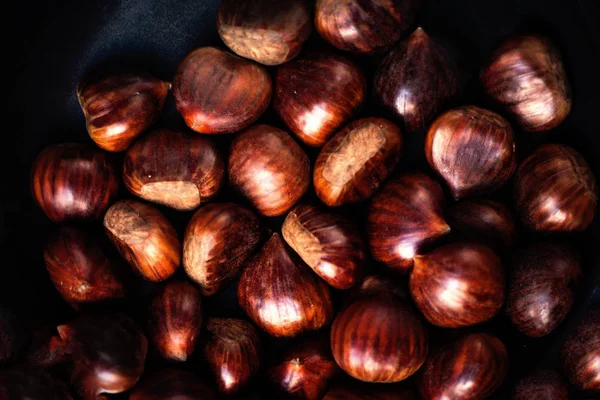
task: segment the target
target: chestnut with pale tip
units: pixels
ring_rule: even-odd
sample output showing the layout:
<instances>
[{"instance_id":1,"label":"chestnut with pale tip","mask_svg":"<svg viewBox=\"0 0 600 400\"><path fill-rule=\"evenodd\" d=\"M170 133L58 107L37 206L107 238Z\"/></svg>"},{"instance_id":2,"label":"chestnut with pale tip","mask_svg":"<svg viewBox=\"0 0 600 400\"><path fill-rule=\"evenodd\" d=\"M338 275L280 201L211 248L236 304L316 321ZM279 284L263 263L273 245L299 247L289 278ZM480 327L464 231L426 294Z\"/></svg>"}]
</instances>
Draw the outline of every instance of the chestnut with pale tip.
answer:
<instances>
[{"instance_id":1,"label":"chestnut with pale tip","mask_svg":"<svg viewBox=\"0 0 600 400\"><path fill-rule=\"evenodd\" d=\"M584 392L597 394L600 393L600 309L593 308L567 339L563 346L561 353L564 374L573 385Z\"/></svg>"},{"instance_id":2,"label":"chestnut with pale tip","mask_svg":"<svg viewBox=\"0 0 600 400\"><path fill-rule=\"evenodd\" d=\"M215 400L216 398L212 390L193 373L189 371L169 368L170 369L161 369L150 374L142 379L139 384L135 386L130 395L129 400Z\"/></svg>"},{"instance_id":3,"label":"chestnut with pale tip","mask_svg":"<svg viewBox=\"0 0 600 400\"><path fill-rule=\"evenodd\" d=\"M519 380L513 389L511 395L511 400L569 400L569 389L567 384L558 372L547 370L538 370Z\"/></svg>"}]
</instances>

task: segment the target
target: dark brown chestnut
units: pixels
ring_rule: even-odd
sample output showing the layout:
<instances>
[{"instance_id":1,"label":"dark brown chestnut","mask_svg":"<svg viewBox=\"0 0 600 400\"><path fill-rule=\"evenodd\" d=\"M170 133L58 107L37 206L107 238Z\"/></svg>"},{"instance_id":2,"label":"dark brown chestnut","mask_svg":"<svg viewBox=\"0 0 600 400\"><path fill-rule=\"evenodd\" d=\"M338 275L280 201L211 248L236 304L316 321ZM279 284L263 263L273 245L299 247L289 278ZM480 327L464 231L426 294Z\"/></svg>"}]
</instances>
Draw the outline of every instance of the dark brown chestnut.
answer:
<instances>
[{"instance_id":1,"label":"dark brown chestnut","mask_svg":"<svg viewBox=\"0 0 600 400\"><path fill-rule=\"evenodd\" d=\"M232 142L229 157L229 177L232 185L252 203L263 216L277 216L286 213L302 196L306 191L310 183L310 162L307 155L300 147L285 131L266 125L257 125L240 133Z\"/></svg>"},{"instance_id":2,"label":"dark brown chestnut","mask_svg":"<svg viewBox=\"0 0 600 400\"><path fill-rule=\"evenodd\" d=\"M117 195L119 186L119 180L116 166L111 157L99 149L89 145L69 143L48 146L39 154L32 167L31 186L33 197L49 219L57 223L69 220L100 220Z\"/></svg>"},{"instance_id":3,"label":"dark brown chestnut","mask_svg":"<svg viewBox=\"0 0 600 400\"><path fill-rule=\"evenodd\" d=\"M474 106L464 106L446 112L440 116L433 122L428 131L425 143L425 154L430 165L445 181L455 199L476 195L488 194L504 186L513 174L516 168L516 157L514 135L509 123L501 116L493 112Z\"/></svg>"},{"instance_id":4,"label":"dark brown chestnut","mask_svg":"<svg viewBox=\"0 0 600 400\"><path fill-rule=\"evenodd\" d=\"M538 370L519 380L513 389L511 396L511 400L569 400L569 395L568 386L559 373L555 371L550 371Z\"/></svg>"},{"instance_id":5,"label":"dark brown chestnut","mask_svg":"<svg viewBox=\"0 0 600 400\"><path fill-rule=\"evenodd\" d=\"M570 336L565 343L561 353L562 357L564 373L571 383L581 390L592 393L600 393L600 309L593 309Z\"/></svg>"},{"instance_id":6,"label":"dark brown chestnut","mask_svg":"<svg viewBox=\"0 0 600 400\"><path fill-rule=\"evenodd\" d=\"M185 233L183 245L183 264L187 275L200 285L203 294L208 296L216 293L238 276L245 262L254 251L261 240L261 229L259 220L255 214L244 207L231 203L217 203L204 206L197 211L189 222Z\"/></svg>"},{"instance_id":7,"label":"dark brown chestnut","mask_svg":"<svg viewBox=\"0 0 600 400\"><path fill-rule=\"evenodd\" d=\"M64 383L57 380L42 369L20 366L9 369L0 370L0 398L6 400L19 400L24 399L39 400L72 400L72 397L67 387Z\"/></svg>"},{"instance_id":8,"label":"dark brown chestnut","mask_svg":"<svg viewBox=\"0 0 600 400\"><path fill-rule=\"evenodd\" d=\"M408 30L413 26L419 6L420 0L403 1L399 0L353 0L341 2L337 0L317 0L316 9L315 24L318 31L329 43L340 49L362 55L369 55L386 50L405 35Z\"/></svg>"},{"instance_id":9,"label":"dark brown chestnut","mask_svg":"<svg viewBox=\"0 0 600 400\"><path fill-rule=\"evenodd\" d=\"M155 131L139 140L130 148L125 157L123 169L123 181L130 192L148 201L157 203L183 211L193 210L201 204L211 200L217 193L221 187L224 180L224 159L213 142L207 138L196 135L192 136L186 132L162 129Z\"/></svg>"},{"instance_id":10,"label":"dark brown chestnut","mask_svg":"<svg viewBox=\"0 0 600 400\"><path fill-rule=\"evenodd\" d=\"M322 52L312 52L278 68L275 79L274 107L288 127L305 143L310 146L320 147L324 145L332 134L351 119L359 110L363 102L366 92L366 80L360 69L347 59L334 53Z\"/></svg>"},{"instance_id":11,"label":"dark brown chestnut","mask_svg":"<svg viewBox=\"0 0 600 400\"><path fill-rule=\"evenodd\" d=\"M117 152L126 150L137 137L154 123L162 110L166 98L171 87L170 83L159 80L146 73L120 73L112 75L105 73L94 73L77 85L77 97L85 116L88 132L93 141L101 148L108 151Z\"/></svg>"},{"instance_id":12,"label":"dark brown chestnut","mask_svg":"<svg viewBox=\"0 0 600 400\"><path fill-rule=\"evenodd\" d=\"M414 389L405 383L389 384L380 384L364 383L356 381L350 382L343 382L335 384L326 394L323 400L419 400Z\"/></svg>"},{"instance_id":13,"label":"dark brown chestnut","mask_svg":"<svg viewBox=\"0 0 600 400\"><path fill-rule=\"evenodd\" d=\"M572 104L569 84L559 51L549 40L539 35L513 37L506 40L493 52L490 61L481 74L481 82L487 93L495 100L507 108L526 131L545 131L556 127L566 118L570 111Z\"/></svg>"},{"instance_id":14,"label":"dark brown chestnut","mask_svg":"<svg viewBox=\"0 0 600 400\"><path fill-rule=\"evenodd\" d=\"M311 11L307 0L289 0L285 1L269 0L222 0L217 15L217 26L219 34L224 43L233 51L240 56L251 59L265 65L277 65L285 63L297 56L312 30Z\"/></svg>"},{"instance_id":15,"label":"dark brown chestnut","mask_svg":"<svg viewBox=\"0 0 600 400\"><path fill-rule=\"evenodd\" d=\"M450 244L434 249L431 253L415 257L414 267L410 277L410 293L417 306L430 323L440 327L449 328L458 328L477 324L489 320L499 311L503 304L505 296L505 273L501 262L497 255L488 247L480 244L467 242Z\"/></svg>"},{"instance_id":16,"label":"dark brown chestnut","mask_svg":"<svg viewBox=\"0 0 600 400\"><path fill-rule=\"evenodd\" d=\"M586 161L577 151L565 145L557 144L546 144L541 146L522 163L517 172L515 186L515 195L516 207L523 223L527 228L534 231L557 232L584 231L591 223L596 213L598 201L598 190L595 178Z\"/></svg>"},{"instance_id":17,"label":"dark brown chestnut","mask_svg":"<svg viewBox=\"0 0 600 400\"><path fill-rule=\"evenodd\" d=\"M106 214L104 220L104 230L122 255L126 259L136 272L148 281L161 281L166 279L174 273L179 266L181 257L181 246L176 231L163 214L153 207L141 202L133 200L121 200L113 205Z\"/></svg>"},{"instance_id":18,"label":"dark brown chestnut","mask_svg":"<svg viewBox=\"0 0 600 400\"><path fill-rule=\"evenodd\" d=\"M343 216L325 211L316 206L303 204L295 207L287 216L282 227L282 234L285 240L316 273L330 285L339 289L347 289L355 285L361 276L365 259L365 251L363 243L357 228L352 222Z\"/></svg>"},{"instance_id":19,"label":"dark brown chestnut","mask_svg":"<svg viewBox=\"0 0 600 400\"><path fill-rule=\"evenodd\" d=\"M450 229L443 218L444 194L439 184L423 173L418 172L401 175L389 181L374 198L369 209L367 227L371 252L376 260L383 262L389 267L407 273L412 268L414 256L418 254L423 246L448 233Z\"/></svg>"},{"instance_id":20,"label":"dark brown chestnut","mask_svg":"<svg viewBox=\"0 0 600 400\"><path fill-rule=\"evenodd\" d=\"M173 81L173 93L177 108L182 115L187 125L196 132L211 134L233 133L249 126L259 118L267 108L270 102L273 88L270 76L264 67L214 47L202 47L191 52L179 66Z\"/></svg>"},{"instance_id":21,"label":"dark brown chestnut","mask_svg":"<svg viewBox=\"0 0 600 400\"><path fill-rule=\"evenodd\" d=\"M270 335L278 337L287 337L296 336L304 332L318 330L331 321L333 315L333 311L329 288L322 280L318 278L306 264L289 248L278 234L274 233L257 255L250 260L240 278L237 292L239 304L255 323Z\"/></svg>"},{"instance_id":22,"label":"dark brown chestnut","mask_svg":"<svg viewBox=\"0 0 600 400\"><path fill-rule=\"evenodd\" d=\"M518 251L514 257L513 266L509 282L509 289L507 299L507 312L513 325L522 333L528 336L537 337L545 336L554 330L564 319L572 307L576 292L577 285L582 275L578 253L568 245L563 244L539 242L528 246Z\"/></svg>"},{"instance_id":23,"label":"dark brown chestnut","mask_svg":"<svg viewBox=\"0 0 600 400\"><path fill-rule=\"evenodd\" d=\"M56 326L44 325L33 327L31 333L29 342L23 357L24 363L26 365L43 368L49 368L64 362L68 361L69 357L67 346L60 337Z\"/></svg>"},{"instance_id":24,"label":"dark brown chestnut","mask_svg":"<svg viewBox=\"0 0 600 400\"><path fill-rule=\"evenodd\" d=\"M348 297L353 301L360 297L364 297L384 295L392 295L407 300L410 298L406 281L401 281L394 276L388 275L367 275L361 282L361 283L351 290Z\"/></svg>"},{"instance_id":25,"label":"dark brown chestnut","mask_svg":"<svg viewBox=\"0 0 600 400\"><path fill-rule=\"evenodd\" d=\"M392 171L400 159L403 139L400 130L397 126L384 119L376 118L364 118L351 123L336 134L324 147L319 154L315 164L313 178L316 194L325 204L331 207L360 202L368 198L373 194Z\"/></svg>"},{"instance_id":26,"label":"dark brown chestnut","mask_svg":"<svg viewBox=\"0 0 600 400\"><path fill-rule=\"evenodd\" d=\"M448 345L443 347L429 357L419 374L417 380L419 391L423 399L482 400L491 395L503 383L508 371L508 354L504 345L498 338L485 334L476 333L461 337Z\"/></svg>"},{"instance_id":27,"label":"dark brown chestnut","mask_svg":"<svg viewBox=\"0 0 600 400\"><path fill-rule=\"evenodd\" d=\"M142 378L140 382L132 391L129 400L215 400L216 398L211 389L201 381L196 375L189 371L173 369L162 369Z\"/></svg>"}]
</instances>

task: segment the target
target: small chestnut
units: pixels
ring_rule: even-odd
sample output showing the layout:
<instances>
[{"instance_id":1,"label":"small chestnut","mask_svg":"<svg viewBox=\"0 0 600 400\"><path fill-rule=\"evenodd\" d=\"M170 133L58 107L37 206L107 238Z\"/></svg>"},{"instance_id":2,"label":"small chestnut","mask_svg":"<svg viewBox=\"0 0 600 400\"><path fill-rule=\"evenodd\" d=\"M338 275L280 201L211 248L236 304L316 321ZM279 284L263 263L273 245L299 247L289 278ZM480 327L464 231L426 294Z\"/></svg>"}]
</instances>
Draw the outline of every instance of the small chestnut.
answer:
<instances>
[{"instance_id":1,"label":"small chestnut","mask_svg":"<svg viewBox=\"0 0 600 400\"><path fill-rule=\"evenodd\" d=\"M206 385L193 373L185 370L171 369L162 369L143 377L139 384L132 390L129 400L215 400L216 398L211 389Z\"/></svg>"},{"instance_id":2,"label":"small chestnut","mask_svg":"<svg viewBox=\"0 0 600 400\"><path fill-rule=\"evenodd\" d=\"M591 393L600 393L600 310L593 309L570 336L564 344L561 354L563 363L563 370L569 381L579 389Z\"/></svg>"},{"instance_id":3,"label":"small chestnut","mask_svg":"<svg viewBox=\"0 0 600 400\"><path fill-rule=\"evenodd\" d=\"M519 380L512 391L511 400L569 400L569 395L568 386L559 373L555 371L550 371L538 370Z\"/></svg>"},{"instance_id":4,"label":"small chestnut","mask_svg":"<svg viewBox=\"0 0 600 400\"><path fill-rule=\"evenodd\" d=\"M0 370L0 399L7 400L30 400L73 400L66 385L62 382L57 380L42 369L22 366Z\"/></svg>"}]
</instances>

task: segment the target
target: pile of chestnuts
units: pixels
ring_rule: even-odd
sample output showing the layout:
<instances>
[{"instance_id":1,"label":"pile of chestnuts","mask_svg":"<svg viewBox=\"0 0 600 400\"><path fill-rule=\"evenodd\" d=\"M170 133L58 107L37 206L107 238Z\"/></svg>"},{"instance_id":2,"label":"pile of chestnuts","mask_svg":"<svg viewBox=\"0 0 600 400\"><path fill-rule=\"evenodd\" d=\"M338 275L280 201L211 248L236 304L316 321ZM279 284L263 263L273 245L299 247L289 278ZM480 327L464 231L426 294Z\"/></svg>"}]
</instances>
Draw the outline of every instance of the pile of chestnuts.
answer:
<instances>
[{"instance_id":1,"label":"pile of chestnuts","mask_svg":"<svg viewBox=\"0 0 600 400\"><path fill-rule=\"evenodd\" d=\"M215 22L223 44L195 49L183 59L170 83L139 71L90 73L75 89L93 143L52 144L41 152L32 166L31 187L35 201L56 227L42 252L49 279L76 316L32 333L26 345L18 331L18 317L0 308L0 399L106 399L118 394L133 399L366 399L480 400L506 392L497 398L565 400L572 393L600 395L600 311L594 309L563 343L560 370L538 370L510 378L512 345L489 321L504 323L517 335L539 339L555 332L572 310L587 269L569 238L591 226L598 207L598 183L581 153L565 144L547 142L525 155L518 136L535 135L559 126L569 114L572 102L567 74L559 51L549 39L533 35L506 38L480 68L479 86L487 96L487 108L460 102L467 75L454 47L418 26L419 0L223 0ZM418 136L425 145L411 159L422 158L424 168L406 169L400 159ZM154 125L166 104L175 106L182 119L167 126ZM369 56L380 63L373 75L365 72L356 58ZM237 297L233 310L219 305L227 292ZM104 228L104 238L87 229L93 225ZM186 226L173 223L173 214L186 221Z\"/></svg>"}]
</instances>

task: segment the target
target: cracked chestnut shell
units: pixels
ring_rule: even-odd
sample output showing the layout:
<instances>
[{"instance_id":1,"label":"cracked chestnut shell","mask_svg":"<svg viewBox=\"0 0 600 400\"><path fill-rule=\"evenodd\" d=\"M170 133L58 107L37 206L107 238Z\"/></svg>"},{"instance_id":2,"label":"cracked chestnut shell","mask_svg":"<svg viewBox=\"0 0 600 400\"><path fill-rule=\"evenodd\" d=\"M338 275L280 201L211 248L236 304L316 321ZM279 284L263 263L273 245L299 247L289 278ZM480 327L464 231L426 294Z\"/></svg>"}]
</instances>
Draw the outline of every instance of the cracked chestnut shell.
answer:
<instances>
[{"instance_id":1,"label":"cracked chestnut shell","mask_svg":"<svg viewBox=\"0 0 600 400\"><path fill-rule=\"evenodd\" d=\"M170 369L162 369L145 376L140 382L132 391L129 400L215 400L216 398L211 389L206 385L193 373L188 371L169 368Z\"/></svg>"},{"instance_id":2,"label":"cracked chestnut shell","mask_svg":"<svg viewBox=\"0 0 600 400\"><path fill-rule=\"evenodd\" d=\"M519 380L513 389L511 396L511 400L569 400L569 391L566 383L558 372L552 371L538 370Z\"/></svg>"},{"instance_id":3,"label":"cracked chestnut shell","mask_svg":"<svg viewBox=\"0 0 600 400\"><path fill-rule=\"evenodd\" d=\"M591 393L600 393L600 310L596 309L592 309L587 316L570 336L564 344L561 354L563 365L563 371L569 381L579 389Z\"/></svg>"}]
</instances>

